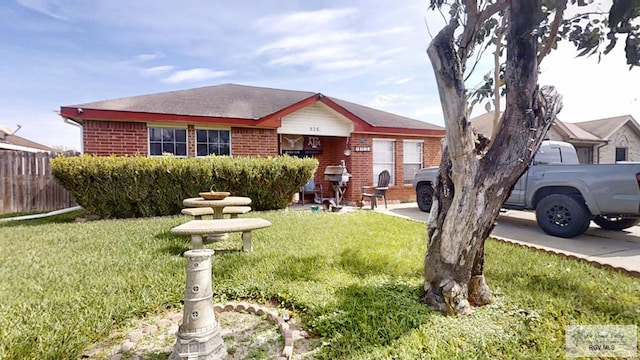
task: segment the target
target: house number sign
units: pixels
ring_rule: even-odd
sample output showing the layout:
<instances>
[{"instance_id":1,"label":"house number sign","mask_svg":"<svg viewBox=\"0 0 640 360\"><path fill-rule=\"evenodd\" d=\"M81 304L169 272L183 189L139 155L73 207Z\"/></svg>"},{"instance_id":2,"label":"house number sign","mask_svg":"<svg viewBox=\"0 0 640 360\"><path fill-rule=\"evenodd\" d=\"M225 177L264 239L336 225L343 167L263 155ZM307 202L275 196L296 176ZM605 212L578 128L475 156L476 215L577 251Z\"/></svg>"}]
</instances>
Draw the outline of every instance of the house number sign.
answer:
<instances>
[{"instance_id":1,"label":"house number sign","mask_svg":"<svg viewBox=\"0 0 640 360\"><path fill-rule=\"evenodd\" d=\"M310 132L320 132L320 127L316 126L310 126L309 129Z\"/></svg>"},{"instance_id":2,"label":"house number sign","mask_svg":"<svg viewBox=\"0 0 640 360\"><path fill-rule=\"evenodd\" d=\"M356 146L354 150L357 152L370 152L371 150L371 146Z\"/></svg>"}]
</instances>

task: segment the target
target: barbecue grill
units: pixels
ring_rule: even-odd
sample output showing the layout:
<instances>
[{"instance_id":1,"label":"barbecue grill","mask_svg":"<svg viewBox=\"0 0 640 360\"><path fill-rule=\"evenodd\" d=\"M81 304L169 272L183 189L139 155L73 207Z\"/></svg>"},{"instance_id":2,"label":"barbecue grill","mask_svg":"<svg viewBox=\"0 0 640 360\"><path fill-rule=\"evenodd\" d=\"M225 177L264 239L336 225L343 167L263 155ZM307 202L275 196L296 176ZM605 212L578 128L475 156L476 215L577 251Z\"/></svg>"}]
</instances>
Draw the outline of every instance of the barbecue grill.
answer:
<instances>
[{"instance_id":1,"label":"barbecue grill","mask_svg":"<svg viewBox=\"0 0 640 360\"><path fill-rule=\"evenodd\" d=\"M351 176L347 171L346 166L342 165L336 166L326 166L324 173L324 179L330 182L334 190L335 196L336 205L338 205L342 202L347 185Z\"/></svg>"}]
</instances>

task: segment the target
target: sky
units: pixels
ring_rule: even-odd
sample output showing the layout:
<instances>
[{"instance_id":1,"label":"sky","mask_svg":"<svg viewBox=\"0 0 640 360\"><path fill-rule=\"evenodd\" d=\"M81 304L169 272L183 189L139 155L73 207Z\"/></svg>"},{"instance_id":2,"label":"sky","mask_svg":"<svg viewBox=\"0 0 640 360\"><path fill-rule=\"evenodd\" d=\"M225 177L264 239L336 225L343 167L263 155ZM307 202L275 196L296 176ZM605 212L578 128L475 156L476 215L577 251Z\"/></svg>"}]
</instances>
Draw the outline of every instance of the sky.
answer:
<instances>
[{"instance_id":1,"label":"sky","mask_svg":"<svg viewBox=\"0 0 640 360\"><path fill-rule=\"evenodd\" d=\"M80 129L64 122L57 114L61 106L125 97L229 83L315 92L443 126L442 113L432 69L425 51L432 36L442 24L441 15L427 12L427 0L364 0L342 1L317 0L231 1L209 0L2 0L0 6L0 124L15 130L20 125L17 135L51 146L81 150ZM541 65L540 84L555 85L564 98L564 107L558 118L564 121L575 122L630 114L640 121L640 68L629 71L621 51L603 58L575 58L576 51L562 44L559 50L548 56ZM479 76L490 70L480 66ZM608 10L609 0L601 5Z\"/></svg>"}]
</instances>

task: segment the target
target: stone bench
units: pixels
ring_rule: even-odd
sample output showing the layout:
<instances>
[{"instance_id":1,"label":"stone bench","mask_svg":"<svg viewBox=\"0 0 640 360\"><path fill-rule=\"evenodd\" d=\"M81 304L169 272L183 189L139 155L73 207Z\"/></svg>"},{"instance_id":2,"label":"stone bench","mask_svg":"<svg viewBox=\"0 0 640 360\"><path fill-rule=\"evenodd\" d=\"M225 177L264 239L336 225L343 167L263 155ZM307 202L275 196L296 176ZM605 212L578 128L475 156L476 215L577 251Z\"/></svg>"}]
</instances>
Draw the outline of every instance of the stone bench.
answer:
<instances>
[{"instance_id":1,"label":"stone bench","mask_svg":"<svg viewBox=\"0 0 640 360\"><path fill-rule=\"evenodd\" d=\"M252 236L251 231L272 226L269 221L259 218L236 218L232 219L198 220L192 220L171 229L171 233L179 235L191 235L191 245L192 249L199 249L203 247L203 236L211 234L222 234L236 232L242 232L242 250L246 252L252 251L252 246L251 242Z\"/></svg>"},{"instance_id":2,"label":"stone bench","mask_svg":"<svg viewBox=\"0 0 640 360\"><path fill-rule=\"evenodd\" d=\"M181 214L193 216L197 220L201 220L203 215L214 215L214 210L209 207L198 207L196 208L186 208L181 210ZM251 211L251 207L247 206L228 206L223 208L223 214L229 214L231 218L237 218L238 215L245 214Z\"/></svg>"}]
</instances>

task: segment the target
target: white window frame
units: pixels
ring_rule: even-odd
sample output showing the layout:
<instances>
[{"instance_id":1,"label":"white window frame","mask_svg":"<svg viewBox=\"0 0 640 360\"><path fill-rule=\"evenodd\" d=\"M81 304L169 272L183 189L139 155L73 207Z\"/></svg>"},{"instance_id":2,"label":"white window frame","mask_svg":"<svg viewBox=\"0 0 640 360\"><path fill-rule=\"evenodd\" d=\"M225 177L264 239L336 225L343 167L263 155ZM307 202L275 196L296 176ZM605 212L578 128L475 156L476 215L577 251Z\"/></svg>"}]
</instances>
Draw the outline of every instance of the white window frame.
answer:
<instances>
[{"instance_id":1,"label":"white window frame","mask_svg":"<svg viewBox=\"0 0 640 360\"><path fill-rule=\"evenodd\" d=\"M407 172L406 165L417 165L417 169L416 171L423 167L424 167L424 140L403 139L403 169L404 185L411 185L415 176L415 173L408 177ZM419 158L419 162L414 161L410 162L407 161L407 147L411 144L420 144Z\"/></svg>"},{"instance_id":2,"label":"white window frame","mask_svg":"<svg viewBox=\"0 0 640 360\"><path fill-rule=\"evenodd\" d=\"M148 156L153 157L163 157L165 153L164 151L159 155L151 154L151 142L152 144L151 135L151 129L170 129L174 130L174 136L175 136L175 130L185 130L185 142L184 142L186 150L184 155L176 155L174 150L173 156L184 158L184 157L188 157L189 146L188 133L188 129L186 126L164 125L160 125L152 124L154 125L147 124L147 138L148 152ZM174 139L174 149L176 143L175 138Z\"/></svg>"},{"instance_id":3,"label":"white window frame","mask_svg":"<svg viewBox=\"0 0 640 360\"><path fill-rule=\"evenodd\" d=\"M232 133L231 128L225 127L198 127L194 129L194 148L195 156L198 157L206 157L211 155L212 154L202 155L198 155L198 144L199 146L198 137L198 130L209 131L213 130L214 131L227 131L229 134L229 152L228 156L232 156L232 136L231 138ZM207 140L207 144L208 146L208 142Z\"/></svg>"},{"instance_id":4,"label":"white window frame","mask_svg":"<svg viewBox=\"0 0 640 360\"><path fill-rule=\"evenodd\" d=\"M373 179L372 183L377 187L378 178L380 173L384 170L389 170L391 177L389 186L395 185L395 148L396 140L387 138L381 138L377 139L372 139L372 173ZM382 153L379 148L376 152L376 143L391 143L391 162L383 160L376 160L376 153ZM389 153L385 150L384 152Z\"/></svg>"}]
</instances>

